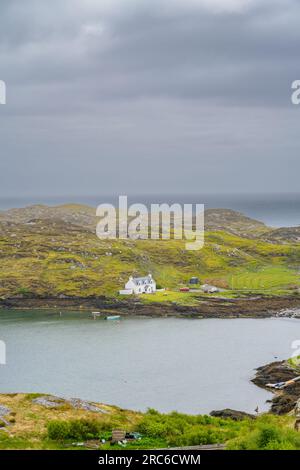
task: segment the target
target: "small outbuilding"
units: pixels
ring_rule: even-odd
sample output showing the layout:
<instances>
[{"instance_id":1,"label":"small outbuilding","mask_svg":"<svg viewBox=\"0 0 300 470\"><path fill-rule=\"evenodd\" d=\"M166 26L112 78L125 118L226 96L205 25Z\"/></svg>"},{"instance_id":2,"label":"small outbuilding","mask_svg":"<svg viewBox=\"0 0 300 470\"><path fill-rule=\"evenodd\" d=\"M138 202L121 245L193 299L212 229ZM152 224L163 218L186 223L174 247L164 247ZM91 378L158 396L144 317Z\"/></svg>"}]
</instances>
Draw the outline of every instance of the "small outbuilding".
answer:
<instances>
[{"instance_id":1,"label":"small outbuilding","mask_svg":"<svg viewBox=\"0 0 300 470\"><path fill-rule=\"evenodd\" d=\"M205 284L201 286L202 289L204 293L216 293L220 291L220 289L216 288L218 287L211 285Z\"/></svg>"}]
</instances>

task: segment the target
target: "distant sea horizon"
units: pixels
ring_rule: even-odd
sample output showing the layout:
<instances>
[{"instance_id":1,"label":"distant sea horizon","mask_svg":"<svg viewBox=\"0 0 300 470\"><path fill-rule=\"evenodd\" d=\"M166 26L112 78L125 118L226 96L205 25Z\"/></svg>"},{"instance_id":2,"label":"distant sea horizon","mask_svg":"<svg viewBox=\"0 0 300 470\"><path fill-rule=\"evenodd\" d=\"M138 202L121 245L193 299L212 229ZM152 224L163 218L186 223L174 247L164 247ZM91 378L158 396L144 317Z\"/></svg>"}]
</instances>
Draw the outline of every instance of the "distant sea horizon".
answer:
<instances>
[{"instance_id":1,"label":"distant sea horizon","mask_svg":"<svg viewBox=\"0 0 300 470\"><path fill-rule=\"evenodd\" d=\"M128 203L142 203L149 206L152 203L193 203L204 204L206 209L211 208L215 208L231 209L242 213L247 216L260 221L271 227L291 227L300 225L300 193L291 193L289 194L186 194L144 194L128 195ZM20 208L35 204L40 204L53 206L70 203L84 204L95 207L102 203L111 203L118 206L118 195L70 196L46 197L14 197L0 198L0 212L12 208Z\"/></svg>"}]
</instances>

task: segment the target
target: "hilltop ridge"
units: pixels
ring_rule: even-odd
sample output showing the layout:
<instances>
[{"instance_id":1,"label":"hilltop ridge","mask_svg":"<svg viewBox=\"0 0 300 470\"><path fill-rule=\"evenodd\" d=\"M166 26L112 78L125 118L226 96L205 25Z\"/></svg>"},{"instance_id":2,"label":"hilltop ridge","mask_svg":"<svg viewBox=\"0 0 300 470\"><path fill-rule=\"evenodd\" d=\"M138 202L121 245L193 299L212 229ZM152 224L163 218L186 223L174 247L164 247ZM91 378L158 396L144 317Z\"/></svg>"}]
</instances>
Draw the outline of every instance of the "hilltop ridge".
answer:
<instances>
[{"instance_id":1,"label":"hilltop ridge","mask_svg":"<svg viewBox=\"0 0 300 470\"><path fill-rule=\"evenodd\" d=\"M33 220L38 219L43 220L47 219L52 220L60 220L66 223L70 223L93 230L95 230L97 221L96 212L96 208L87 205L74 203L69 203L56 206L50 206L38 204L29 206L22 208L16 208L0 211L0 222L17 224L22 223L29 223ZM240 235L254 233L258 231L259 233L271 230L262 222L246 216L240 212L229 209L220 209L209 209L205 210L205 222L207 230L223 230L232 232Z\"/></svg>"}]
</instances>

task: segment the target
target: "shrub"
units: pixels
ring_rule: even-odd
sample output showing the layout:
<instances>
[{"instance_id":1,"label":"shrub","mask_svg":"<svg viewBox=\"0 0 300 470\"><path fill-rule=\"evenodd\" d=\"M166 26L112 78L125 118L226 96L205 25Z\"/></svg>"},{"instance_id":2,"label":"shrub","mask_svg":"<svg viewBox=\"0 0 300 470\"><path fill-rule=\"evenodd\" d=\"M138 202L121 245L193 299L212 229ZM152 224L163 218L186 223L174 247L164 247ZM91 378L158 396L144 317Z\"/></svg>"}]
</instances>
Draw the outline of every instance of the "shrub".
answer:
<instances>
[{"instance_id":1,"label":"shrub","mask_svg":"<svg viewBox=\"0 0 300 470\"><path fill-rule=\"evenodd\" d=\"M185 446L202 445L220 443L226 443L226 447L230 449L241 450L251 450L300 449L300 433L298 433L291 428L292 423L289 417L279 417L269 414L265 414L255 419L245 419L241 421L237 421L202 415L195 416L182 414L175 412L167 414L163 414L151 409L143 417L138 426L138 430L146 437L152 439L163 439L168 445L175 446Z\"/></svg>"},{"instance_id":2,"label":"shrub","mask_svg":"<svg viewBox=\"0 0 300 470\"><path fill-rule=\"evenodd\" d=\"M64 440L68 438L69 436L70 430L70 426L69 422L65 421L62 421L57 420L49 422L47 427L48 437L53 440Z\"/></svg>"},{"instance_id":3,"label":"shrub","mask_svg":"<svg viewBox=\"0 0 300 470\"><path fill-rule=\"evenodd\" d=\"M263 449L267 448L270 443L279 442L280 442L281 438L279 429L272 425L265 425L265 426L261 428L258 432L256 440L258 449Z\"/></svg>"},{"instance_id":4,"label":"shrub","mask_svg":"<svg viewBox=\"0 0 300 470\"><path fill-rule=\"evenodd\" d=\"M87 420L81 419L83 420L74 420L70 422L70 435L71 435L73 439L79 440L84 439L89 439L98 437L99 431L100 433L100 428L101 428L97 422L92 420Z\"/></svg>"},{"instance_id":5,"label":"shrub","mask_svg":"<svg viewBox=\"0 0 300 470\"><path fill-rule=\"evenodd\" d=\"M138 427L138 430L147 437L164 439L168 444L173 446L182 445L195 445L219 443L236 436L235 428L237 424L231 421L204 415L195 416L187 415L175 412L168 414L161 414L156 411L151 409L145 414Z\"/></svg>"},{"instance_id":6,"label":"shrub","mask_svg":"<svg viewBox=\"0 0 300 470\"><path fill-rule=\"evenodd\" d=\"M104 429L99 422L93 420L81 419L76 420L64 421L57 420L49 422L47 429L48 433L48 437L53 440L66 440L70 439L79 440L83 440L95 438L98 438L100 431Z\"/></svg>"},{"instance_id":7,"label":"shrub","mask_svg":"<svg viewBox=\"0 0 300 470\"><path fill-rule=\"evenodd\" d=\"M219 433L214 431L210 429L206 429L197 427L191 429L180 436L173 436L169 439L168 443L171 445L189 446L202 445L213 444L222 442L223 440L219 434Z\"/></svg>"},{"instance_id":8,"label":"shrub","mask_svg":"<svg viewBox=\"0 0 300 470\"><path fill-rule=\"evenodd\" d=\"M18 295L22 295L24 297L31 297L33 295L31 291L28 288L24 287L19 287L21 288L17 289L16 294Z\"/></svg>"},{"instance_id":9,"label":"shrub","mask_svg":"<svg viewBox=\"0 0 300 470\"><path fill-rule=\"evenodd\" d=\"M267 423L259 423L257 428L246 435L233 440L229 444L228 448L234 450L295 450L300 449L300 437L298 433L291 429L283 428L282 427Z\"/></svg>"}]
</instances>

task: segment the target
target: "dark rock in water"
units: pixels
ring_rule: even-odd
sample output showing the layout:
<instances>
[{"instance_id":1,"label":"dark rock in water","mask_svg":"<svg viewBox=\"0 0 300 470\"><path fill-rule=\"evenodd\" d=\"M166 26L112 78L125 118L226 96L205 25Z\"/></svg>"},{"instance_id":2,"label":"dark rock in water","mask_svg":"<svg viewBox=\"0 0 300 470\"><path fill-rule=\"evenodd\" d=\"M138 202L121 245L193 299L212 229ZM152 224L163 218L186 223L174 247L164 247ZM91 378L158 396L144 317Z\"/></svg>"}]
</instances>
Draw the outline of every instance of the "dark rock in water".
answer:
<instances>
[{"instance_id":1,"label":"dark rock in water","mask_svg":"<svg viewBox=\"0 0 300 470\"><path fill-rule=\"evenodd\" d=\"M295 378L299 375L299 371L291 367L287 361L277 361L258 368L255 377L252 382L261 387L273 392L275 394L271 402L271 412L278 415L286 414L294 410L300 395L300 382L297 382L280 390L268 389L267 384L271 383L271 384L288 381Z\"/></svg>"},{"instance_id":2,"label":"dark rock in water","mask_svg":"<svg viewBox=\"0 0 300 470\"><path fill-rule=\"evenodd\" d=\"M290 380L294 378L298 375L294 369L287 364L286 361L277 361L258 368L257 369L256 377L252 380L255 384L264 388L268 383L274 383L286 381Z\"/></svg>"},{"instance_id":3,"label":"dark rock in water","mask_svg":"<svg viewBox=\"0 0 300 470\"><path fill-rule=\"evenodd\" d=\"M229 409L224 409L222 410L215 410L210 413L211 416L226 419L231 419L235 421L240 421L244 419L255 419L255 415L249 414L245 412Z\"/></svg>"}]
</instances>

